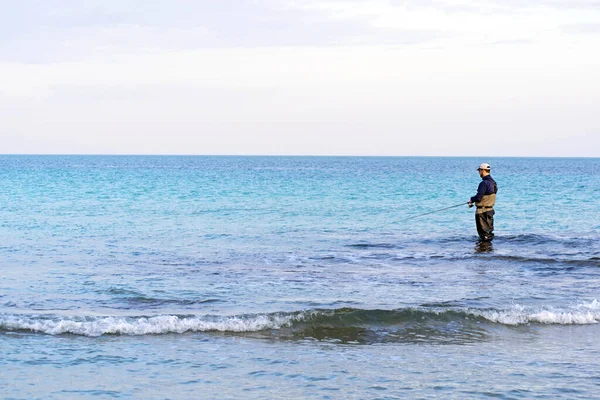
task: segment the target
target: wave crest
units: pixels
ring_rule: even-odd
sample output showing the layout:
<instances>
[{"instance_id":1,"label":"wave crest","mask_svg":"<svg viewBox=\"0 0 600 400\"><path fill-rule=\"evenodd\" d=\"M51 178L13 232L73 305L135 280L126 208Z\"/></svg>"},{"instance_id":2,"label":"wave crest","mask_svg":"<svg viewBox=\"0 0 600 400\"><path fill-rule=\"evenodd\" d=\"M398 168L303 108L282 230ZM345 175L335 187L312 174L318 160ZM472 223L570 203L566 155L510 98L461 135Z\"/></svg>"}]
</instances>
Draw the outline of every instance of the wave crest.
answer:
<instances>
[{"instance_id":1,"label":"wave crest","mask_svg":"<svg viewBox=\"0 0 600 400\"><path fill-rule=\"evenodd\" d=\"M153 335L175 333L216 331L223 332L254 332L269 329L278 329L291 323L293 316L281 314L268 314L251 317L187 317L172 315L163 315L133 318L129 317L112 317L60 318L54 318L35 316L0 316L0 329L5 330L21 330L44 333L53 335L66 334L71 334L95 337L107 334L124 335Z\"/></svg>"},{"instance_id":2,"label":"wave crest","mask_svg":"<svg viewBox=\"0 0 600 400\"><path fill-rule=\"evenodd\" d=\"M596 300L566 309L534 309L516 305L509 309L474 309L455 307L412 307L393 310L374 310L351 308L327 309L232 316L190 316L164 315L133 317L122 317L112 316L88 317L36 315L0 314L0 331L28 331L54 335L71 334L95 337L105 335L154 335L193 332L216 332L246 334L260 333L264 336L284 338L336 338L345 340L351 338L360 341L368 336L370 339L414 334L428 337L481 336L481 329L490 324L513 326L532 324L572 325L597 324L600 320L600 302Z\"/></svg>"}]
</instances>

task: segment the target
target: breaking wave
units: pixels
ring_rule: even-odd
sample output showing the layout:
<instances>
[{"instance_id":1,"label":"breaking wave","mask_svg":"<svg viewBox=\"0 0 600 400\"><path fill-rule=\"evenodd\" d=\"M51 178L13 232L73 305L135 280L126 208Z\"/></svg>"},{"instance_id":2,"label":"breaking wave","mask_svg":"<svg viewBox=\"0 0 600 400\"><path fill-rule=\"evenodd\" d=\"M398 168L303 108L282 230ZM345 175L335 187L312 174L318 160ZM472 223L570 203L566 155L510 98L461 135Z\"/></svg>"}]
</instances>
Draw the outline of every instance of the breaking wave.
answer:
<instances>
[{"instance_id":1,"label":"breaking wave","mask_svg":"<svg viewBox=\"0 0 600 400\"><path fill-rule=\"evenodd\" d=\"M600 302L595 300L565 309L533 309L518 305L505 310L489 309L474 309L454 307L416 307L391 310L371 310L352 308L328 309L317 309L304 311L232 316L196 316L164 315L133 317L99 316L88 317L14 314L0 314L0 332L17 331L26 331L53 335L70 334L94 337L105 335L148 335L177 334L197 332L218 332L236 334L259 333L263 336L300 339L310 338L321 339L337 339L345 341L362 341L391 340L414 336L415 340L470 338L485 336L484 328L488 325L515 326L533 324L572 325L597 324L600 320Z\"/></svg>"},{"instance_id":2,"label":"breaking wave","mask_svg":"<svg viewBox=\"0 0 600 400\"><path fill-rule=\"evenodd\" d=\"M194 332L254 332L269 329L277 329L289 324L294 319L293 315L277 314L267 314L263 315L222 317L162 315L146 317L116 317L112 316L100 317L62 317L11 315L0 315L0 331L28 331L44 333L53 335L64 334L72 334L88 336L99 336L107 334L126 335L140 335Z\"/></svg>"}]
</instances>

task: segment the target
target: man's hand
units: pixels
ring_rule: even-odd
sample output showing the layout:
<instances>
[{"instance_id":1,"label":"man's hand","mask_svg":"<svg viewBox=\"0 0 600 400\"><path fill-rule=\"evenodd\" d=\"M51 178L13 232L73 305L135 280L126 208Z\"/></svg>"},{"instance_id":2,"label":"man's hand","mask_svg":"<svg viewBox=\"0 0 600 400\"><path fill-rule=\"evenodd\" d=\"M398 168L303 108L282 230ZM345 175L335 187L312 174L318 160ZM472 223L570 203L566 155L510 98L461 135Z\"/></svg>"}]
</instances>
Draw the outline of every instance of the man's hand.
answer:
<instances>
[{"instance_id":1,"label":"man's hand","mask_svg":"<svg viewBox=\"0 0 600 400\"><path fill-rule=\"evenodd\" d=\"M468 204L469 208L472 208L473 206L474 205L472 201L469 201Z\"/></svg>"}]
</instances>

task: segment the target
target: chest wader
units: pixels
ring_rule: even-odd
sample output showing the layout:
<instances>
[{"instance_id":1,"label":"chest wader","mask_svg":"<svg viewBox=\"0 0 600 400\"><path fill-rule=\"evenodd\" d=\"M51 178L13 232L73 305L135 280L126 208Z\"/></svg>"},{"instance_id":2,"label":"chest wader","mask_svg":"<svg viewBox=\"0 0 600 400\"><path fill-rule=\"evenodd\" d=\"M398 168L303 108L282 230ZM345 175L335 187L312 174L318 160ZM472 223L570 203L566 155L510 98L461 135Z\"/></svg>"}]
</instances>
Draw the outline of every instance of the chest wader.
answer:
<instances>
[{"instance_id":1,"label":"chest wader","mask_svg":"<svg viewBox=\"0 0 600 400\"><path fill-rule=\"evenodd\" d=\"M493 208L496 198L496 193L482 196L481 201L477 203L475 216L477 232L482 241L492 241L494 237L494 216L495 212Z\"/></svg>"}]
</instances>

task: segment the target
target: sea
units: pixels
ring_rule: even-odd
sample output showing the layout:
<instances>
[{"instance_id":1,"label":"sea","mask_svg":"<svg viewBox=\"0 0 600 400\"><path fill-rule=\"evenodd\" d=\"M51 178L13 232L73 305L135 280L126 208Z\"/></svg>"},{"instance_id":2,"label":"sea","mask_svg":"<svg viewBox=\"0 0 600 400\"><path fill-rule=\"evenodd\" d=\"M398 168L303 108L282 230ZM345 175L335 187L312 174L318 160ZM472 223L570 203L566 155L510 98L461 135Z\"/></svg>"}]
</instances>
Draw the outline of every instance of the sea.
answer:
<instances>
[{"instance_id":1,"label":"sea","mask_svg":"<svg viewBox=\"0 0 600 400\"><path fill-rule=\"evenodd\" d=\"M488 399L600 399L600 158L335 157L217 156L53 156L1 155L0 160L0 399ZM464 204L476 191L480 178L476 170L481 162L489 162L498 187L493 243L478 243L473 210Z\"/></svg>"}]
</instances>

